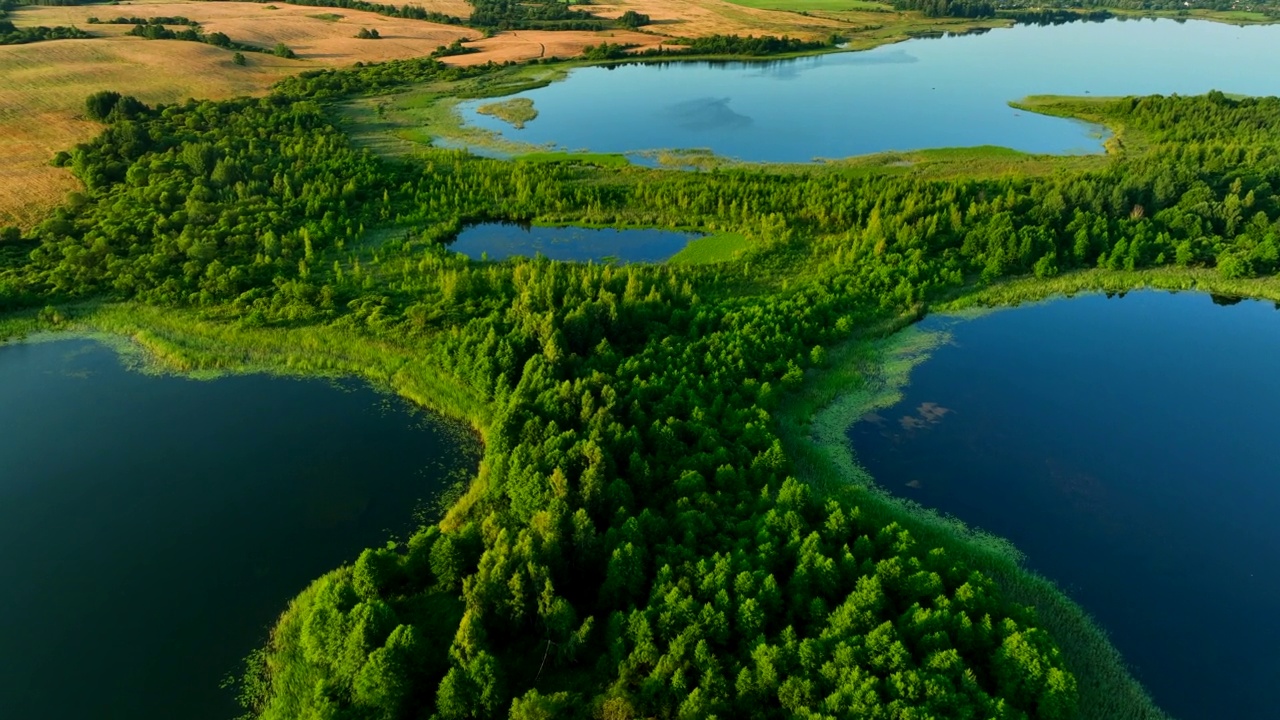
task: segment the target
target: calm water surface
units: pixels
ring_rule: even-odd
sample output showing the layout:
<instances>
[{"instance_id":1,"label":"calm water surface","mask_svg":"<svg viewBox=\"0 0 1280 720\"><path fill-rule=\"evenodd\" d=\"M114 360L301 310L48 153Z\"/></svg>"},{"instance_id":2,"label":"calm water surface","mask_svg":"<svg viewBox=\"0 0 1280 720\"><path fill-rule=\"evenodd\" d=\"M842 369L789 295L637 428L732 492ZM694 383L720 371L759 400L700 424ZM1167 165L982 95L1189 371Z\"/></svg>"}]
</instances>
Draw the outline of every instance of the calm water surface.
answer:
<instances>
[{"instance_id":1,"label":"calm water surface","mask_svg":"<svg viewBox=\"0 0 1280 720\"><path fill-rule=\"evenodd\" d=\"M1200 21L1147 20L1001 29L980 35L914 40L861 52L758 63L676 63L580 68L564 81L517 95L533 99L539 116L520 130L474 109L492 100L470 101L459 106L465 121L517 141L604 152L621 152L670 148L708 148L721 155L752 161L806 162L819 157L842 157L890 150L993 145L1040 153L1084 153L1101 151L1100 129L1075 121L1013 110L1006 103L1034 94L1111 95L1225 92L1261 95L1280 94L1280 26L1239 27Z\"/></svg>"},{"instance_id":2,"label":"calm water surface","mask_svg":"<svg viewBox=\"0 0 1280 720\"><path fill-rule=\"evenodd\" d=\"M683 249L697 234L651 229L599 229L575 227L549 227L527 226L510 223L482 223L464 229L449 247L474 259L502 260L514 256L532 257L539 254L553 260L572 261L599 261L612 259L627 262L662 262Z\"/></svg>"},{"instance_id":3,"label":"calm water surface","mask_svg":"<svg viewBox=\"0 0 1280 720\"><path fill-rule=\"evenodd\" d=\"M424 415L357 384L247 376L204 382L127 372L113 351L86 339L0 346L0 627L0 718L226 719L237 714L233 699L217 685L247 653L264 642L268 628L295 594L317 576L354 558L361 549L413 530L413 509L458 471L476 463L453 431Z\"/></svg>"},{"instance_id":4,"label":"calm water surface","mask_svg":"<svg viewBox=\"0 0 1280 720\"><path fill-rule=\"evenodd\" d=\"M1214 304L1207 295L1143 292L1120 298L1089 296L998 312L967 322L931 317L925 327L950 327L954 340L913 372L902 402L853 426L849 433L860 460L886 488L1011 540L1027 554L1029 565L1056 581L1100 622L1159 704L1180 720L1274 719L1280 695L1280 575L1280 448L1275 437L1275 418L1280 406L1280 314L1271 303Z\"/></svg>"}]
</instances>

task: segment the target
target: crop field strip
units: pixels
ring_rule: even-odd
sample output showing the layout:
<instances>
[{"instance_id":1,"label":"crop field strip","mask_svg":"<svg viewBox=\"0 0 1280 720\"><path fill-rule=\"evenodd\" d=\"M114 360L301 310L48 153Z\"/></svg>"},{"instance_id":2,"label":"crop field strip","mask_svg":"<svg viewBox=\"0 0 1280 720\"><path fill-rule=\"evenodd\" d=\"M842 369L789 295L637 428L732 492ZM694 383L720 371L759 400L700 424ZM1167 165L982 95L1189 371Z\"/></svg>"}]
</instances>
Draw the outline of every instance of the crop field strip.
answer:
<instances>
[{"instance_id":1,"label":"crop field strip","mask_svg":"<svg viewBox=\"0 0 1280 720\"><path fill-rule=\"evenodd\" d=\"M311 69L417 57L460 39L479 52L443 58L447 64L466 65L577 57L588 45L615 44L643 51L668 45L679 38L723 34L788 36L815 41L838 34L850 37L851 47L864 48L907 37L910 32L995 24L954 18L923 18L859 0L847 3L825 0L813 11L802 12L793 0L732 2L724 0L630 0L592 5L589 12L603 19L615 19L630 10L650 15L653 23L634 30L507 30L486 37L481 30L341 8L238 2L177 2L147 0L126 5L30 6L9 15L16 26L73 26L88 30L94 37L0 47L0 140L0 156L6 160L7 172L0 180L0 223L28 227L79 185L66 170L48 165L53 154L87 140L92 133L79 112L79 103L91 92L125 86L146 103L175 102L191 97L216 100L241 95L262 95L280 77ZM280 42L297 54L297 61L255 53L240 67L231 62L232 52L197 43L172 40L145 40L127 35L132 26L104 22L119 17L153 18L162 16L191 18L207 33L225 33L233 42L270 49ZM467 18L473 7L462 0L431 0L420 4L426 11ZM355 37L362 28L376 29L381 39L371 41ZM104 23L88 24L89 17L97 17Z\"/></svg>"}]
</instances>

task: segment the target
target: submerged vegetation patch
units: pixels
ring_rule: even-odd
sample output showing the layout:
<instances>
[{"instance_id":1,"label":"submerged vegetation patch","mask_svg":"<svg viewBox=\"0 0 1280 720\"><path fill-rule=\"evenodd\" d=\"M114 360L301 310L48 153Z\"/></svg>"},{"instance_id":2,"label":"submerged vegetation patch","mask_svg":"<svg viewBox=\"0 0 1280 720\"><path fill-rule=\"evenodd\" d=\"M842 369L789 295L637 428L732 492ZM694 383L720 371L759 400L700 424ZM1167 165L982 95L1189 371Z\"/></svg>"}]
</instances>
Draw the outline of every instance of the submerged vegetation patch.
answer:
<instances>
[{"instance_id":1,"label":"submerged vegetation patch","mask_svg":"<svg viewBox=\"0 0 1280 720\"><path fill-rule=\"evenodd\" d=\"M534 106L533 100L526 98L514 98L506 100L481 105L476 108L476 112L481 114L495 117L509 124L518 129L523 129L526 123L531 122L537 117L538 113Z\"/></svg>"}]
</instances>

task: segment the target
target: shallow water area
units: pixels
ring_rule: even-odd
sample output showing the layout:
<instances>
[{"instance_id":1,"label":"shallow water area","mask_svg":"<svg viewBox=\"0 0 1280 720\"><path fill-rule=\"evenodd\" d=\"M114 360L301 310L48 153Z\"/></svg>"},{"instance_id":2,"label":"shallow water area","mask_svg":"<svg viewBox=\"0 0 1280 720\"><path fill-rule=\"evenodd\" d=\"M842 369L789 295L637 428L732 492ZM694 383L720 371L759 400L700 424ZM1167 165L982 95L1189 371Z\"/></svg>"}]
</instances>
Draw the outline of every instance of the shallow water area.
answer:
<instances>
[{"instance_id":1,"label":"shallow water area","mask_svg":"<svg viewBox=\"0 0 1280 720\"><path fill-rule=\"evenodd\" d=\"M0 716L8 718L102 718L224 720L239 714L230 691L218 688L223 677L241 671L240 659L265 643L268 630L292 598L314 579L395 535L402 538L417 526L413 511L477 461L462 431L360 384L251 375L201 381L129 371L114 351L87 338L58 340L0 345L0 564L0 616L6 618L0 652Z\"/></svg>"},{"instance_id":2,"label":"shallow water area","mask_svg":"<svg viewBox=\"0 0 1280 720\"><path fill-rule=\"evenodd\" d=\"M1044 116L1011 108L1007 104L1033 94L1112 95L1224 92L1260 95L1280 94L1280 81L1272 69L1280 65L1280 26L1234 26L1203 21L1117 20L1049 26L1024 25L977 34L912 40L865 51L761 62L666 62L578 68L567 79L512 96L531 99L539 115L520 129L475 111L488 100L467 101L458 106L465 123L532 145L617 153L674 148L708 148L721 156L754 162L804 162L890 151L992 145L1036 153L1101 153L1105 130L1079 121Z\"/></svg>"},{"instance_id":3,"label":"shallow water area","mask_svg":"<svg viewBox=\"0 0 1280 720\"><path fill-rule=\"evenodd\" d=\"M969 321L931 316L921 328L948 331L953 339L913 371L900 403L869 415L848 431L859 460L886 489L1009 540L1026 553L1029 566L1052 579L1095 617L1161 707L1180 720L1272 719L1280 691L1280 662L1273 651L1280 641L1280 580L1273 571L1280 566L1280 492L1273 415L1280 402L1280 381L1273 364L1280 351L1280 314L1270 302L1236 301L1195 293L1141 292L1113 298L1091 295L995 312Z\"/></svg>"},{"instance_id":4,"label":"shallow water area","mask_svg":"<svg viewBox=\"0 0 1280 720\"><path fill-rule=\"evenodd\" d=\"M529 257L540 255L552 260L579 261L663 262L678 252L699 234L655 229L629 229L533 226L497 222L478 224L465 228L449 248L476 260L486 259L496 261L516 256Z\"/></svg>"}]
</instances>

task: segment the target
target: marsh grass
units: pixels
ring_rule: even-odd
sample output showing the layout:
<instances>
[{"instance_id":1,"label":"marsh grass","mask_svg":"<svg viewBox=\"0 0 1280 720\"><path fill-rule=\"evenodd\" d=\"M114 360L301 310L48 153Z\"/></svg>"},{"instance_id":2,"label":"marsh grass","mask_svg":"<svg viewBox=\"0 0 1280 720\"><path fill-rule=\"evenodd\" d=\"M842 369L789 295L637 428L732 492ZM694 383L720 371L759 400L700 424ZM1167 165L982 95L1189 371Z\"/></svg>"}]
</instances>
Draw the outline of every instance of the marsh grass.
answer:
<instances>
[{"instance_id":1,"label":"marsh grass","mask_svg":"<svg viewBox=\"0 0 1280 720\"><path fill-rule=\"evenodd\" d=\"M1015 601L1035 608L1041 626L1055 638L1079 684L1081 702L1077 717L1081 720L1163 720L1167 718L1132 675L1103 630L1053 583L1023 567L1021 553L1004 539L969 528L960 521L891 494L875 485L866 470L858 464L845 435L847 427L866 413L895 403L911 369L927 358L929 352L945 340L945 334L926 333L909 328L894 336L856 340L833 355L832 367L795 396L780 415L779 424L788 453L795 461L797 476L811 484L820 496L836 498L859 508L862 516L875 526L897 522L928 547L938 547L976 569L989 573Z\"/></svg>"},{"instance_id":2,"label":"marsh grass","mask_svg":"<svg viewBox=\"0 0 1280 720\"><path fill-rule=\"evenodd\" d=\"M565 63L557 65L514 68L480 81L426 83L397 94L356 100L342 105L338 110L345 128L358 145L392 158L416 154L431 146L465 148L473 152L536 162L571 162L615 169L631 163L627 155L618 153L572 152L510 140L498 133L465 123L458 106L468 99L520 92L565 78L569 70L583 63ZM1082 155L1033 154L996 146L892 151L845 158L816 158L810 163L750 163L719 155L705 148L640 150L632 155L646 159L661 168L706 171L721 169L759 169L776 173L834 172L852 176L906 175L937 179L1044 176L1059 172L1080 172L1105 168L1122 146L1128 152L1142 152L1147 146L1144 138L1104 116L1099 105L1108 99L1033 96L1010 105L1027 111L1075 119L1097 125L1100 133L1123 139L1123 143L1108 142L1108 152ZM512 122L528 122L519 118L537 116L530 99L512 98L508 101L485 104L476 110Z\"/></svg>"},{"instance_id":3,"label":"marsh grass","mask_svg":"<svg viewBox=\"0 0 1280 720\"><path fill-rule=\"evenodd\" d=\"M601 153L554 151L522 153L513 157L515 161L538 163L561 163L587 165L611 169L623 168L631 165L631 161L626 155L618 153Z\"/></svg>"},{"instance_id":4,"label":"marsh grass","mask_svg":"<svg viewBox=\"0 0 1280 720\"><path fill-rule=\"evenodd\" d=\"M1042 625L1056 639L1079 683L1081 703L1077 716L1082 720L1159 720L1167 718L1133 676L1102 628L1052 582L1024 567L1020 552L1006 540L967 527L960 521L896 496L877 486L865 468L859 464L846 436L847 428L869 413L897 403L913 369L950 338L945 330L924 330L912 325L927 311L923 308L866 331L829 352L826 368L811 371L802 388L789 396L777 414L779 431L798 477L808 482L818 493L856 505L873 524L900 523L922 543L939 548L992 575L1015 601L1034 607ZM952 299L933 304L932 311L969 317L993 309L1086 292L1121 292L1147 288L1174 291L1190 290L1280 302L1280 279L1226 280L1211 270L1169 268L1145 271L1083 271L1048 279L1020 278L982 288L970 288Z\"/></svg>"},{"instance_id":5,"label":"marsh grass","mask_svg":"<svg viewBox=\"0 0 1280 720\"><path fill-rule=\"evenodd\" d=\"M548 148L505 139L497 133L465 124L458 106L467 100L509 95L549 84L567 75L566 66L522 66L467 80L422 83L400 93L356 99L337 106L335 111L344 129L356 144L386 157L409 157L433 146L462 147L509 157L535 155L546 152Z\"/></svg>"},{"instance_id":6,"label":"marsh grass","mask_svg":"<svg viewBox=\"0 0 1280 720\"><path fill-rule=\"evenodd\" d=\"M0 321L0 340L52 341L74 337L90 337L115 349L130 368L151 373L174 374L195 379L211 379L233 374L259 373L290 377L353 378L369 383L377 391L394 394L444 417L455 440L479 456L492 418L490 405L442 365L431 350L431 337L395 345L332 327L251 328L187 312L130 304L89 304L61 307L52 322L48 311L11 316ZM444 515L443 524L450 526L487 492L487 472L483 467L463 491L454 491L454 503Z\"/></svg>"},{"instance_id":7,"label":"marsh grass","mask_svg":"<svg viewBox=\"0 0 1280 720\"><path fill-rule=\"evenodd\" d=\"M475 109L478 114L494 117L513 126L517 129L523 129L527 123L531 122L539 115L532 99L526 98L512 98L510 99L481 105Z\"/></svg>"},{"instance_id":8,"label":"marsh grass","mask_svg":"<svg viewBox=\"0 0 1280 720\"><path fill-rule=\"evenodd\" d=\"M668 263L678 265L692 265L728 262L737 259L750 249L751 243L743 234L728 232L721 232L691 240L682 250L667 260Z\"/></svg>"}]
</instances>

